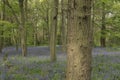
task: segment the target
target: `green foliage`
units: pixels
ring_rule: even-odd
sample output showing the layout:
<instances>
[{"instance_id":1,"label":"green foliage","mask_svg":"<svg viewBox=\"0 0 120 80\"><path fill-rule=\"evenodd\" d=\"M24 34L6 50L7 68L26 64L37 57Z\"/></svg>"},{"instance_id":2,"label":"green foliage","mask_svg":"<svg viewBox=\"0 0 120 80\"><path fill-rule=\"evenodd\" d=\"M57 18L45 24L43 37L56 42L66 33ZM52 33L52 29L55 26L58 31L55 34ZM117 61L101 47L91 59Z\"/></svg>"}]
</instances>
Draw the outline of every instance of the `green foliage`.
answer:
<instances>
[{"instance_id":1,"label":"green foliage","mask_svg":"<svg viewBox=\"0 0 120 80\"><path fill-rule=\"evenodd\" d=\"M60 78L62 77L57 73L56 73L53 78L52 80L62 80Z\"/></svg>"},{"instance_id":2,"label":"green foliage","mask_svg":"<svg viewBox=\"0 0 120 80\"><path fill-rule=\"evenodd\" d=\"M18 74L14 75L14 80L28 80L26 76L22 74Z\"/></svg>"},{"instance_id":3,"label":"green foliage","mask_svg":"<svg viewBox=\"0 0 120 80\"><path fill-rule=\"evenodd\" d=\"M17 28L16 24L8 22L9 21L0 21L0 31L3 32L3 36L2 34L1 37L11 37L9 36L14 35L14 33L10 32Z\"/></svg>"},{"instance_id":4,"label":"green foliage","mask_svg":"<svg viewBox=\"0 0 120 80\"><path fill-rule=\"evenodd\" d=\"M120 36L120 0L95 0L94 9L94 18L95 16L94 25L95 29L94 30L94 45L96 46L100 46L100 36L102 36L106 37L107 41L107 46L119 46L120 44L120 40L119 42ZM33 45L34 41L33 34L36 33L37 35L37 41L36 39L37 45L48 45L49 41L49 34L50 30L49 28L51 25L51 20L50 22L51 14L51 9L53 8L51 5L51 1L47 0L28 0L27 7L27 11L25 11L25 15L27 12L27 20L25 24L26 24L27 32L27 45ZM12 41L11 45L15 44L15 40L18 40L19 35L18 32L19 25L16 21L14 14L12 12L11 8L9 8L6 4L5 7L5 17L6 17L5 21L0 20L0 32L4 32L3 33L0 37L4 37L6 40L3 42L7 42L7 41L9 37ZM58 45L61 45L61 34L60 30L61 22L61 4L59 4L58 17L57 40L58 41L56 41ZM14 11L18 19L19 21L20 19L20 11L19 7L18 0L8 0L10 5ZM106 30L102 32L104 32L107 34L105 35L101 35L101 28L102 19L101 14L102 16L102 5L103 1L105 4L105 14L106 12L105 20ZM0 3L3 5L0 5L0 12L2 12L2 9L4 4ZM67 6L67 0L66 0L64 4L65 4L65 10ZM36 29L36 31L33 30ZM44 34L43 32L44 29ZM44 35L44 39L43 37Z\"/></svg>"},{"instance_id":5,"label":"green foliage","mask_svg":"<svg viewBox=\"0 0 120 80\"><path fill-rule=\"evenodd\" d=\"M120 31L119 33L120 29L120 13L119 15L120 9L119 11L120 6L120 2L117 0L96 0L95 3L95 7L94 11L95 17L95 27L94 31L95 29L94 36L94 42L95 44L93 45L100 46L100 38L101 36L106 37L106 40L107 46L116 47L114 46L119 46L120 44L119 40L120 38ZM105 14L106 14L105 18L105 22L106 30L102 31L101 30L102 22L102 16L101 18L102 14L102 5L103 1L105 4ZM101 35L101 32L102 32L106 33L104 34L106 35Z\"/></svg>"}]
</instances>

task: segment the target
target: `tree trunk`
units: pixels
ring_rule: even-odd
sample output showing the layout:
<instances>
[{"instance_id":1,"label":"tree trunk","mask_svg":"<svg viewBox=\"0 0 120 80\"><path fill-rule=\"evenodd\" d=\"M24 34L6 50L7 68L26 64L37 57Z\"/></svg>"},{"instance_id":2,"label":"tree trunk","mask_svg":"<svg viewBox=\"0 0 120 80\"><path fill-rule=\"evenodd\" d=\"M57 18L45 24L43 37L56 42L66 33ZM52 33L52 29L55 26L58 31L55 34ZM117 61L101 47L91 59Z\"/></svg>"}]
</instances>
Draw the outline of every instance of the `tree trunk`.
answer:
<instances>
[{"instance_id":1,"label":"tree trunk","mask_svg":"<svg viewBox=\"0 0 120 80\"><path fill-rule=\"evenodd\" d=\"M106 16L105 9L105 3L103 1L102 6L102 22L101 33L100 44L101 42L101 47L106 47L106 35L105 37L106 34L105 29L106 31L105 20L105 14Z\"/></svg>"},{"instance_id":2,"label":"tree trunk","mask_svg":"<svg viewBox=\"0 0 120 80\"><path fill-rule=\"evenodd\" d=\"M0 54L2 51L3 46L4 48L4 39L3 34L3 30L1 28L0 35ZM3 20L4 22L5 18L5 4L4 0L2 0L2 4L1 2L2 7L1 20Z\"/></svg>"},{"instance_id":3,"label":"tree trunk","mask_svg":"<svg viewBox=\"0 0 120 80\"><path fill-rule=\"evenodd\" d=\"M50 40L50 36L49 32L50 34L49 25L49 4L48 2L48 7L46 12L46 16L47 18L46 19L47 29L47 33L48 45Z\"/></svg>"},{"instance_id":4,"label":"tree trunk","mask_svg":"<svg viewBox=\"0 0 120 80\"><path fill-rule=\"evenodd\" d=\"M56 61L56 36L57 26L57 22L58 8L58 0L52 0L52 6L51 15L51 19L52 23L51 21L50 32L50 53L52 63L54 61Z\"/></svg>"},{"instance_id":5,"label":"tree trunk","mask_svg":"<svg viewBox=\"0 0 120 80\"><path fill-rule=\"evenodd\" d=\"M91 11L92 15L92 26L94 29L95 23L95 0L94 0L92 4L92 13ZM93 39L94 37L93 41L93 45L95 45L95 40L94 36L96 35L93 35ZM93 33L94 33L94 32L93 31Z\"/></svg>"},{"instance_id":6,"label":"tree trunk","mask_svg":"<svg viewBox=\"0 0 120 80\"><path fill-rule=\"evenodd\" d=\"M64 0L61 0L61 37L62 45L62 49L65 53L66 51L66 32L67 34L66 29L67 29L65 23L66 23L65 12L65 4L64 6L65 2Z\"/></svg>"},{"instance_id":7,"label":"tree trunk","mask_svg":"<svg viewBox=\"0 0 120 80\"><path fill-rule=\"evenodd\" d=\"M28 11L28 0L24 0L24 7L25 13L24 11L26 23L28 21L28 17L27 13L28 15L27 9Z\"/></svg>"},{"instance_id":8,"label":"tree trunk","mask_svg":"<svg viewBox=\"0 0 120 80\"><path fill-rule=\"evenodd\" d=\"M22 52L22 56L27 56L27 52L26 39L26 33L25 20L25 16L24 11L25 13L24 9L24 5L23 7L24 1L25 0L19 0L19 4L21 17L20 16L21 19L20 24L21 38L21 44Z\"/></svg>"},{"instance_id":9,"label":"tree trunk","mask_svg":"<svg viewBox=\"0 0 120 80\"><path fill-rule=\"evenodd\" d=\"M91 80L91 67L92 53L93 35L92 36L93 29L91 25L91 2L93 1L89 0L68 0L68 25L67 42L67 67L66 80Z\"/></svg>"},{"instance_id":10,"label":"tree trunk","mask_svg":"<svg viewBox=\"0 0 120 80\"><path fill-rule=\"evenodd\" d=\"M33 42L34 46L37 46L37 29L36 25L32 25L34 26L33 29L33 39L34 41Z\"/></svg>"}]
</instances>

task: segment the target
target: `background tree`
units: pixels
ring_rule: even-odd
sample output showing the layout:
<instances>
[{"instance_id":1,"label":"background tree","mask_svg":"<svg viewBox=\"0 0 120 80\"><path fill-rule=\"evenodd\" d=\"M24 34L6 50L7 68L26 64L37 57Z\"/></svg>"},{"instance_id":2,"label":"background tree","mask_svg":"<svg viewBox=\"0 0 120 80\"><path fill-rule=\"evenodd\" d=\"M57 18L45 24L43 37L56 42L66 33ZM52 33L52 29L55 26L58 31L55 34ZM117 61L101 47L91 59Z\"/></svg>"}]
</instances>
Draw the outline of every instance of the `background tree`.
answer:
<instances>
[{"instance_id":1,"label":"background tree","mask_svg":"<svg viewBox=\"0 0 120 80\"><path fill-rule=\"evenodd\" d=\"M27 55L27 51L26 40L26 36L27 38L26 33L25 20L25 13L24 9L25 11L24 4L24 0L19 0L19 1L20 15L21 15L20 18L20 26L19 24L21 33L20 36L21 34L21 45L22 51L22 55L25 56Z\"/></svg>"},{"instance_id":2,"label":"background tree","mask_svg":"<svg viewBox=\"0 0 120 80\"><path fill-rule=\"evenodd\" d=\"M67 0L61 0L61 38L62 50L66 52L66 42L67 38L66 40L67 32L67 24L66 26L67 22L67 14L66 13L67 9L66 8Z\"/></svg>"},{"instance_id":3,"label":"background tree","mask_svg":"<svg viewBox=\"0 0 120 80\"><path fill-rule=\"evenodd\" d=\"M50 51L51 57L51 61L56 61L56 38L57 26L57 22L58 8L58 0L52 0L51 4L52 3L51 15L51 19L52 23L51 21L50 32Z\"/></svg>"},{"instance_id":4,"label":"background tree","mask_svg":"<svg viewBox=\"0 0 120 80\"><path fill-rule=\"evenodd\" d=\"M102 22L101 31L101 35L100 42L102 47L105 47L106 45L106 35L105 32L106 34L105 29L106 31L105 18L106 14L105 9L105 4L106 3L102 2Z\"/></svg>"},{"instance_id":5,"label":"background tree","mask_svg":"<svg viewBox=\"0 0 120 80\"><path fill-rule=\"evenodd\" d=\"M5 14L6 9L5 11L5 5L4 0L2 0L1 3L2 7L1 16L1 20L4 21L5 20L5 16L6 12ZM4 40L3 35L3 26L0 31L0 54L2 52L3 44L4 46L3 41L4 43L3 38Z\"/></svg>"}]
</instances>

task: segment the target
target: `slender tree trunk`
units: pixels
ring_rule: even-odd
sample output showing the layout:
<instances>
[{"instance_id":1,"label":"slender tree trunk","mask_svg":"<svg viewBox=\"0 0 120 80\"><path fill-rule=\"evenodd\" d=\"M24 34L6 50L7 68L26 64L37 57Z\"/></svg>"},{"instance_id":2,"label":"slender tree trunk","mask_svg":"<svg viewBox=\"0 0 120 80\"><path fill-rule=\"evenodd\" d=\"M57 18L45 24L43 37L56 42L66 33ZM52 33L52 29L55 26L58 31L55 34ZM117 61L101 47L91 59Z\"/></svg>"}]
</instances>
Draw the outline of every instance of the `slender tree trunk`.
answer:
<instances>
[{"instance_id":1,"label":"slender tree trunk","mask_svg":"<svg viewBox=\"0 0 120 80\"><path fill-rule=\"evenodd\" d=\"M64 6L65 2L64 0L61 0L61 37L62 45L62 49L65 53L66 49L66 28L67 30L65 23L66 23L65 12L65 4Z\"/></svg>"},{"instance_id":2,"label":"slender tree trunk","mask_svg":"<svg viewBox=\"0 0 120 80\"><path fill-rule=\"evenodd\" d=\"M105 30L106 30L105 21L105 14L106 16L105 9L105 3L103 1L102 6L102 22L101 33L100 44L101 42L101 47L106 47L106 36L105 38L106 33Z\"/></svg>"},{"instance_id":3,"label":"slender tree trunk","mask_svg":"<svg viewBox=\"0 0 120 80\"><path fill-rule=\"evenodd\" d=\"M28 0L24 0L25 5L24 3L25 9L24 7L25 13L25 19L27 23L28 17L27 12L28 14L27 10L28 12Z\"/></svg>"},{"instance_id":4,"label":"slender tree trunk","mask_svg":"<svg viewBox=\"0 0 120 80\"><path fill-rule=\"evenodd\" d=\"M42 40L43 45L44 44L45 38L45 31L44 24L42 29L43 31Z\"/></svg>"},{"instance_id":5,"label":"slender tree trunk","mask_svg":"<svg viewBox=\"0 0 120 80\"><path fill-rule=\"evenodd\" d=\"M15 39L16 51L18 51L19 47L19 40L20 40L18 36L19 36L19 35L18 31L19 33L18 29L15 37Z\"/></svg>"},{"instance_id":6,"label":"slender tree trunk","mask_svg":"<svg viewBox=\"0 0 120 80\"><path fill-rule=\"evenodd\" d=\"M39 44L38 36L39 34L37 29L38 25L37 27L37 21L38 21L36 17L33 21L32 25L33 27L33 42L34 46L38 46ZM35 0L35 6L37 9L38 0Z\"/></svg>"},{"instance_id":7,"label":"slender tree trunk","mask_svg":"<svg viewBox=\"0 0 120 80\"><path fill-rule=\"evenodd\" d=\"M94 30L95 20L95 0L93 0L92 7L92 13L91 11L92 15L92 26ZM93 44L95 45L95 40L94 38L93 40ZM94 36L93 34L93 39L94 37ZM93 31L93 33L94 33L94 32Z\"/></svg>"},{"instance_id":8,"label":"slender tree trunk","mask_svg":"<svg viewBox=\"0 0 120 80\"><path fill-rule=\"evenodd\" d=\"M51 1L50 0L46 0L48 5L47 8L46 14L47 12L46 17L47 17L46 20L48 32L47 31L48 37L48 45L50 45L50 32L51 34L50 27L51 27L50 23L51 21L50 22L51 18L50 14L51 16L50 10L50 6L51 8L50 3Z\"/></svg>"},{"instance_id":9,"label":"slender tree trunk","mask_svg":"<svg viewBox=\"0 0 120 80\"><path fill-rule=\"evenodd\" d=\"M25 20L25 16L24 5L23 7L24 3L24 0L19 0L19 4L21 17L20 27L21 35L21 44L22 52L22 56L27 56L27 52L26 39L26 33Z\"/></svg>"},{"instance_id":10,"label":"slender tree trunk","mask_svg":"<svg viewBox=\"0 0 120 80\"><path fill-rule=\"evenodd\" d=\"M47 33L48 45L50 40L50 36L49 32L50 34L49 30L50 32L49 27L49 2L48 5L47 11L46 14L47 12L46 16L47 18L46 17L47 29L48 30Z\"/></svg>"},{"instance_id":11,"label":"slender tree trunk","mask_svg":"<svg viewBox=\"0 0 120 80\"><path fill-rule=\"evenodd\" d=\"M34 26L33 30L33 34L34 42L33 40L34 46L37 46L37 28L34 24L33 26Z\"/></svg>"},{"instance_id":12,"label":"slender tree trunk","mask_svg":"<svg viewBox=\"0 0 120 80\"><path fill-rule=\"evenodd\" d=\"M51 19L52 23L51 21L50 32L50 51L51 61L56 61L56 36L57 26L57 22L58 8L58 0L51 0L53 1L52 4L51 17Z\"/></svg>"},{"instance_id":13,"label":"slender tree trunk","mask_svg":"<svg viewBox=\"0 0 120 80\"><path fill-rule=\"evenodd\" d=\"M0 54L2 52L3 44L3 31L1 31L0 34Z\"/></svg>"},{"instance_id":14,"label":"slender tree trunk","mask_svg":"<svg viewBox=\"0 0 120 80\"><path fill-rule=\"evenodd\" d=\"M67 40L67 67L66 80L91 80L91 67L92 53L91 55L92 51L92 47L93 41L92 43L93 39L92 41L93 34L92 36L93 29L91 25L91 2L93 1L89 0L68 0L68 32L67 37L68 35Z\"/></svg>"},{"instance_id":15,"label":"slender tree trunk","mask_svg":"<svg viewBox=\"0 0 120 80\"><path fill-rule=\"evenodd\" d=\"M4 39L3 34L3 30L1 28L0 35L0 54L2 51L3 46L4 48ZM1 2L2 7L1 20L3 20L4 22L5 18L5 4L4 0L2 0L2 4Z\"/></svg>"}]
</instances>

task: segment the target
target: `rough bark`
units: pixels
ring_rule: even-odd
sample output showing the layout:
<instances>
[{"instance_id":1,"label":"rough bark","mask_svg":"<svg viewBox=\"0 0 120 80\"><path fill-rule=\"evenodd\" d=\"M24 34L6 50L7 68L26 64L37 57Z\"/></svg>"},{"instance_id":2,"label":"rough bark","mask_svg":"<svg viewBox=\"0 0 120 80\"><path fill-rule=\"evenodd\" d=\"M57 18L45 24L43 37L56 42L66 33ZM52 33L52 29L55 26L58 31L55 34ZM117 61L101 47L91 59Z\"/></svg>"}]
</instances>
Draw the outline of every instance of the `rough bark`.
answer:
<instances>
[{"instance_id":1,"label":"rough bark","mask_svg":"<svg viewBox=\"0 0 120 80\"><path fill-rule=\"evenodd\" d=\"M58 7L58 0L52 0L52 6L51 15L51 19L52 23L51 21L50 32L50 53L52 63L54 61L56 61L56 37L57 25L57 21Z\"/></svg>"},{"instance_id":2,"label":"rough bark","mask_svg":"<svg viewBox=\"0 0 120 80\"><path fill-rule=\"evenodd\" d=\"M20 18L20 25L19 25L21 33L21 44L22 52L22 56L27 56L27 52L26 39L26 33L25 20L25 16L24 5L23 7L24 3L24 0L19 0L19 1L20 15L21 15Z\"/></svg>"},{"instance_id":3,"label":"rough bark","mask_svg":"<svg viewBox=\"0 0 120 80\"><path fill-rule=\"evenodd\" d=\"M105 9L105 3L103 1L102 6L102 21L101 32L101 36L100 41L101 47L106 47L106 39L105 34L106 36L105 29L106 31L105 20L105 14L106 16Z\"/></svg>"},{"instance_id":4,"label":"rough bark","mask_svg":"<svg viewBox=\"0 0 120 80\"><path fill-rule=\"evenodd\" d=\"M93 42L92 38L92 34L93 30L92 32L91 19L91 2L93 1L89 0L68 0L68 25L67 42L67 67L66 80L91 80L91 64L92 54L91 56L92 48L92 43L93 45L92 40Z\"/></svg>"}]
</instances>

